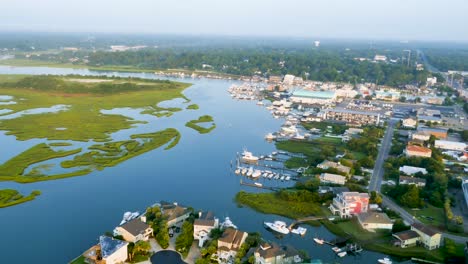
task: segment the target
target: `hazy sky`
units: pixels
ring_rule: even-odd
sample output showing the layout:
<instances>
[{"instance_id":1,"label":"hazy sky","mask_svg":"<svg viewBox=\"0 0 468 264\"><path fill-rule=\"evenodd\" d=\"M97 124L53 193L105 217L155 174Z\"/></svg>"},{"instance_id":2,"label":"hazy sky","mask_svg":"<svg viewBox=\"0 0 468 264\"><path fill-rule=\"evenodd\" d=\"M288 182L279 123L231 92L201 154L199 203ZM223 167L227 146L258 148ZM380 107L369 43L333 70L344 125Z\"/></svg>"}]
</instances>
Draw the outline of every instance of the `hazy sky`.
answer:
<instances>
[{"instance_id":1,"label":"hazy sky","mask_svg":"<svg viewBox=\"0 0 468 264\"><path fill-rule=\"evenodd\" d=\"M468 0L286 0L282 1L278 0L0 0L0 31L12 31L97 32L201 34L291 36L318 37L330 37L411 40L455 40L468 41Z\"/></svg>"}]
</instances>

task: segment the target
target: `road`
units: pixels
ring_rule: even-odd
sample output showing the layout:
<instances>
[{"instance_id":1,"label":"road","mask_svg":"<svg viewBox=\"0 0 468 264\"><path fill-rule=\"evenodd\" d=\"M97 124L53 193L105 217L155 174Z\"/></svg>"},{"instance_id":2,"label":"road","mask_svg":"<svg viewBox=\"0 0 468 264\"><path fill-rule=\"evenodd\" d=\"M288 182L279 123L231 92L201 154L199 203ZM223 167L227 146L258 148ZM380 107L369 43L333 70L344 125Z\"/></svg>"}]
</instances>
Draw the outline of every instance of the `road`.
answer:
<instances>
[{"instance_id":1,"label":"road","mask_svg":"<svg viewBox=\"0 0 468 264\"><path fill-rule=\"evenodd\" d=\"M384 170L383 166L385 161L388 157L391 146L393 135L393 131L395 126L398 121L390 119L388 123L387 129L381 143L380 149L376 159L374 168L372 176L370 180L369 191L373 191L380 192L382 180L383 180Z\"/></svg>"}]
</instances>

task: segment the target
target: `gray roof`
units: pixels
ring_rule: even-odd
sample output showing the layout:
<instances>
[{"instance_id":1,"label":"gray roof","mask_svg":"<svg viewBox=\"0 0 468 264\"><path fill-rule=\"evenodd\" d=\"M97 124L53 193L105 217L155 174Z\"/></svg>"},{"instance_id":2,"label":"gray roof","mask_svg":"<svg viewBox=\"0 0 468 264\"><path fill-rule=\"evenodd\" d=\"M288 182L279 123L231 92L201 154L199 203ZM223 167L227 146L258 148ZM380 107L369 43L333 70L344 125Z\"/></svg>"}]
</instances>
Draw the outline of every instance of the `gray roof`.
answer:
<instances>
[{"instance_id":1,"label":"gray roof","mask_svg":"<svg viewBox=\"0 0 468 264\"><path fill-rule=\"evenodd\" d=\"M127 242L111 238L111 237L104 236L100 236L99 240L99 244L101 247L101 253L103 258L107 258L108 257L121 248L128 245L128 243Z\"/></svg>"},{"instance_id":2,"label":"gray roof","mask_svg":"<svg viewBox=\"0 0 468 264\"><path fill-rule=\"evenodd\" d=\"M404 231L393 234L393 236L398 238L398 239L403 241L406 240L413 239L419 237L419 234L416 232L412 230L407 230L405 231Z\"/></svg>"},{"instance_id":3,"label":"gray roof","mask_svg":"<svg viewBox=\"0 0 468 264\"><path fill-rule=\"evenodd\" d=\"M412 226L413 229L416 229L421 232L431 237L440 233L429 227L419 223L413 223Z\"/></svg>"},{"instance_id":4,"label":"gray roof","mask_svg":"<svg viewBox=\"0 0 468 264\"><path fill-rule=\"evenodd\" d=\"M362 213L358 214L358 218L361 223L372 223L387 224L391 224L393 223L385 213L369 212L364 212L366 213Z\"/></svg>"},{"instance_id":5,"label":"gray roof","mask_svg":"<svg viewBox=\"0 0 468 264\"><path fill-rule=\"evenodd\" d=\"M122 228L126 230L133 235L136 236L145 232L145 230L149 228L150 226L142 221L140 218L136 218L132 220L125 223L126 224L121 225L121 229Z\"/></svg>"}]
</instances>

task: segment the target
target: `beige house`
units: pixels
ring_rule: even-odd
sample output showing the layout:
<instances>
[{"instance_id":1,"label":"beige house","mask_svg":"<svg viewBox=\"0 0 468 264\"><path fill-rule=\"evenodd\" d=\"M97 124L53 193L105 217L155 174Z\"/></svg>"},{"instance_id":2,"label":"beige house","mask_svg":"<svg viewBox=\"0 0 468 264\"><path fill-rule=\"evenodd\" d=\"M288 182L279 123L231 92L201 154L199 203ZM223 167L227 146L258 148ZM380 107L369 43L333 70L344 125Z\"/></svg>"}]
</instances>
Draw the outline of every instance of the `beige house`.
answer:
<instances>
[{"instance_id":1,"label":"beige house","mask_svg":"<svg viewBox=\"0 0 468 264\"><path fill-rule=\"evenodd\" d=\"M408 176L401 175L399 178L399 184L402 185L409 185L413 184L419 187L424 187L426 184L426 180L421 178L416 177Z\"/></svg>"},{"instance_id":2,"label":"beige house","mask_svg":"<svg viewBox=\"0 0 468 264\"><path fill-rule=\"evenodd\" d=\"M221 236L218 240L218 248L217 255L218 253L218 258L221 263L228 262L228 260L235 257L239 249L245 241L248 235L247 233L233 228L226 228Z\"/></svg>"},{"instance_id":3,"label":"beige house","mask_svg":"<svg viewBox=\"0 0 468 264\"><path fill-rule=\"evenodd\" d=\"M346 177L340 175L328 173L323 173L319 175L320 181L320 182L325 183L329 183L343 185L346 183Z\"/></svg>"},{"instance_id":4,"label":"beige house","mask_svg":"<svg viewBox=\"0 0 468 264\"><path fill-rule=\"evenodd\" d=\"M440 247L441 241L442 236L441 233L434 230L433 229L426 226L418 223L414 223L411 227L411 230L415 231L420 237L420 241L425 247L426 248L430 250L436 249Z\"/></svg>"},{"instance_id":5,"label":"beige house","mask_svg":"<svg viewBox=\"0 0 468 264\"><path fill-rule=\"evenodd\" d=\"M402 126L406 128L416 128L417 124L417 120L410 118L406 118L408 119L403 119L402 122Z\"/></svg>"},{"instance_id":6,"label":"beige house","mask_svg":"<svg viewBox=\"0 0 468 264\"><path fill-rule=\"evenodd\" d=\"M166 217L168 227L171 227L184 222L190 216L191 210L190 210L186 207L178 205L177 203L173 203L161 202L161 210L164 217Z\"/></svg>"},{"instance_id":7,"label":"beige house","mask_svg":"<svg viewBox=\"0 0 468 264\"><path fill-rule=\"evenodd\" d=\"M207 239L212 229L217 228L219 225L219 219L215 218L212 212L200 212L199 214L199 218L194 220L194 230L193 232L194 240L199 240L199 246L201 247L203 246L203 242Z\"/></svg>"},{"instance_id":8,"label":"beige house","mask_svg":"<svg viewBox=\"0 0 468 264\"><path fill-rule=\"evenodd\" d=\"M393 226L393 223L385 213L375 212L363 212L365 213L358 214L357 217L358 221L363 229L365 229L369 231L382 230L391 230Z\"/></svg>"},{"instance_id":9,"label":"beige house","mask_svg":"<svg viewBox=\"0 0 468 264\"><path fill-rule=\"evenodd\" d=\"M255 250L254 254L255 260L255 264L286 264L301 263L302 260L297 250L290 246L281 246L275 243L263 243Z\"/></svg>"},{"instance_id":10,"label":"beige house","mask_svg":"<svg viewBox=\"0 0 468 264\"><path fill-rule=\"evenodd\" d=\"M126 241L135 243L135 242L143 240L143 241L147 241L152 234L153 230L149 225L142 221L143 220L139 217L122 224L124 225L119 226L115 229L116 233L122 235L125 240Z\"/></svg>"},{"instance_id":11,"label":"beige house","mask_svg":"<svg viewBox=\"0 0 468 264\"><path fill-rule=\"evenodd\" d=\"M425 157L430 158L432 154L432 150L428 148L415 145L407 145L406 150L405 148L405 153L407 157Z\"/></svg>"},{"instance_id":12,"label":"beige house","mask_svg":"<svg viewBox=\"0 0 468 264\"><path fill-rule=\"evenodd\" d=\"M393 237L397 239L396 243L393 244L400 246L401 248L405 248L409 247L414 246L420 241L420 237L418 233L412 230L408 230L404 231L393 234Z\"/></svg>"},{"instance_id":13,"label":"beige house","mask_svg":"<svg viewBox=\"0 0 468 264\"><path fill-rule=\"evenodd\" d=\"M127 260L128 252L128 244L127 242L115 239L105 236L101 236L99 239L99 244L92 247L83 253L86 263L95 264L114 264L123 263Z\"/></svg>"},{"instance_id":14,"label":"beige house","mask_svg":"<svg viewBox=\"0 0 468 264\"><path fill-rule=\"evenodd\" d=\"M335 169L340 172L344 173L347 175L349 175L351 168L340 164L336 162L325 160L323 162L317 165L317 168L320 168L325 170L331 168Z\"/></svg>"}]
</instances>

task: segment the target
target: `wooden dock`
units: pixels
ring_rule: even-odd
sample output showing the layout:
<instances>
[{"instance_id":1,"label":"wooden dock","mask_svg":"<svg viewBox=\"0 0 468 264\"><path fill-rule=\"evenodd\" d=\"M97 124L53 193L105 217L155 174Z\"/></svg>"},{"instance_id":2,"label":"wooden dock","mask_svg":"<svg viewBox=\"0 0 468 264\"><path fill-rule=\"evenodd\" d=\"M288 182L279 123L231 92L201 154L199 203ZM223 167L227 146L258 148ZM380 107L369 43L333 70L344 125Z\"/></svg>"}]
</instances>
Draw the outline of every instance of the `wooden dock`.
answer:
<instances>
[{"instance_id":1,"label":"wooden dock","mask_svg":"<svg viewBox=\"0 0 468 264\"><path fill-rule=\"evenodd\" d=\"M251 183L246 183L242 181L242 180L241 178L240 184L246 186L253 187L261 189L265 189L275 191L279 190L280 188L275 187L271 187L267 186L259 185Z\"/></svg>"},{"instance_id":2,"label":"wooden dock","mask_svg":"<svg viewBox=\"0 0 468 264\"><path fill-rule=\"evenodd\" d=\"M311 221L313 221L325 219L328 217L323 217L309 216L311 217L307 217L298 219L291 223L289 227L287 228L291 229L296 225L306 222Z\"/></svg>"}]
</instances>

